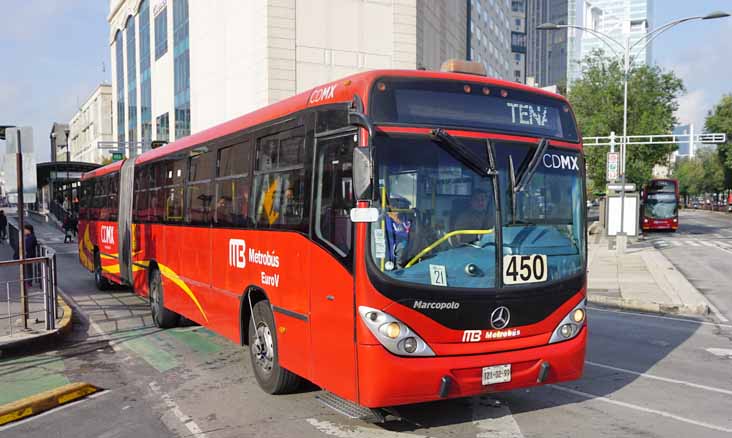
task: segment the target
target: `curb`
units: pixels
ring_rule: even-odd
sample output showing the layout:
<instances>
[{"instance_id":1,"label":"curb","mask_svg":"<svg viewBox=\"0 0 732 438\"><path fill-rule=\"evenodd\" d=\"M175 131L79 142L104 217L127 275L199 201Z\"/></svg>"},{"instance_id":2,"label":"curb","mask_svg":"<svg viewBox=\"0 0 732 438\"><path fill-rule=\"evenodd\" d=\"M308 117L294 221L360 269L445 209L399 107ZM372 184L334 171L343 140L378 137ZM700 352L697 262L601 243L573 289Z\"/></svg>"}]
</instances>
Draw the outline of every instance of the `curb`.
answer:
<instances>
[{"instance_id":1,"label":"curb","mask_svg":"<svg viewBox=\"0 0 732 438\"><path fill-rule=\"evenodd\" d=\"M84 382L78 382L65 385L58 388L47 391L10 403L0 406L0 426L12 422L53 409L59 406L85 397L96 392L100 391L100 388Z\"/></svg>"},{"instance_id":2,"label":"curb","mask_svg":"<svg viewBox=\"0 0 732 438\"><path fill-rule=\"evenodd\" d=\"M73 310L59 293L57 296L57 304L61 306L63 310L63 318L58 322L57 326L54 330L39 334L36 336L28 337L5 343L0 344L0 350L9 349L45 341L57 335L61 336L65 336L71 332L72 328L72 322Z\"/></svg>"},{"instance_id":3,"label":"curb","mask_svg":"<svg viewBox=\"0 0 732 438\"><path fill-rule=\"evenodd\" d=\"M663 304L620 298L592 295L588 293L587 299L589 303L625 310L629 310L666 315L701 316L709 315L711 312L710 308L705 304L700 304L696 306Z\"/></svg>"}]
</instances>

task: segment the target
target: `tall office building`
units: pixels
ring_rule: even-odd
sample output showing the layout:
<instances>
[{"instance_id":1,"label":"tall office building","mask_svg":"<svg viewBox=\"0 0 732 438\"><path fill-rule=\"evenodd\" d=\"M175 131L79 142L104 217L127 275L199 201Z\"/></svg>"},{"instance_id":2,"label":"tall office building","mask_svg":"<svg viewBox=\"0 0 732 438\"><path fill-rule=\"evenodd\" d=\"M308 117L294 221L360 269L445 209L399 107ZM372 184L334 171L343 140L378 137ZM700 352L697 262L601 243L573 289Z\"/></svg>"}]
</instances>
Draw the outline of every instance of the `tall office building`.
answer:
<instances>
[{"instance_id":1,"label":"tall office building","mask_svg":"<svg viewBox=\"0 0 732 438\"><path fill-rule=\"evenodd\" d=\"M569 12L568 23L593 29L608 35L622 44L628 37L630 45L638 44L631 52L633 64L650 64L652 57L651 45L641 48L645 44L641 41L652 27L653 5L653 0L569 0ZM591 54L594 50L600 49L604 50L606 54L622 58L623 48L619 46L613 46L618 54L614 54L602 40L589 32L569 29L568 34L568 75L570 83L581 76L581 61Z\"/></svg>"},{"instance_id":2,"label":"tall office building","mask_svg":"<svg viewBox=\"0 0 732 438\"><path fill-rule=\"evenodd\" d=\"M527 0L526 30L527 38L527 55L526 60L527 76L534 85L544 87L553 85L564 86L567 82L567 29L548 31L539 31L535 27L548 22L563 25L568 23L568 0Z\"/></svg>"},{"instance_id":3,"label":"tall office building","mask_svg":"<svg viewBox=\"0 0 732 438\"><path fill-rule=\"evenodd\" d=\"M489 76L510 80L514 80L514 61L512 57L511 46L512 19L511 4L512 0L468 0L468 16L468 59L483 63Z\"/></svg>"},{"instance_id":4,"label":"tall office building","mask_svg":"<svg viewBox=\"0 0 732 438\"><path fill-rule=\"evenodd\" d=\"M138 152L152 140L176 140L324 83L359 71L382 68L435 69L447 58L466 58L467 12L469 0L221 0L211 1L169 0L110 0L109 39L112 62L113 138L122 144L136 146L129 150ZM487 7L480 17L485 22L490 15L492 32L481 39L481 54L502 77L508 77L507 61L495 62L501 57L487 55L493 51L509 53L509 0L479 0L488 5L495 2L500 20L493 18L494 7Z\"/></svg>"},{"instance_id":5,"label":"tall office building","mask_svg":"<svg viewBox=\"0 0 732 438\"><path fill-rule=\"evenodd\" d=\"M511 79L518 83L526 83L527 31L527 4L530 0L511 0L511 56L512 58Z\"/></svg>"}]
</instances>

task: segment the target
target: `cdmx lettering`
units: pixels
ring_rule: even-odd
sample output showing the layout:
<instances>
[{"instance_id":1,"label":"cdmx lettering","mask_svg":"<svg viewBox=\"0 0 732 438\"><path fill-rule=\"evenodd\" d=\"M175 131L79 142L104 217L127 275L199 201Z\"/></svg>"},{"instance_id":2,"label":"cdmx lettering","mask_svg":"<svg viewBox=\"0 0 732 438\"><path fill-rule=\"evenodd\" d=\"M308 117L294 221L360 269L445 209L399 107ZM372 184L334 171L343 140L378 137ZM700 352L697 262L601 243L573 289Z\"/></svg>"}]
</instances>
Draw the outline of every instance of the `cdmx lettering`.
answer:
<instances>
[{"instance_id":1,"label":"cdmx lettering","mask_svg":"<svg viewBox=\"0 0 732 438\"><path fill-rule=\"evenodd\" d=\"M101 235L101 239L102 243L110 245L114 245L115 241L114 237L115 231L113 226L103 225L102 224L100 233Z\"/></svg>"},{"instance_id":2,"label":"cdmx lettering","mask_svg":"<svg viewBox=\"0 0 732 438\"><path fill-rule=\"evenodd\" d=\"M571 156L555 154L545 154L542 158L544 166L547 168L560 169L575 170L579 170L578 160L578 156Z\"/></svg>"}]
</instances>

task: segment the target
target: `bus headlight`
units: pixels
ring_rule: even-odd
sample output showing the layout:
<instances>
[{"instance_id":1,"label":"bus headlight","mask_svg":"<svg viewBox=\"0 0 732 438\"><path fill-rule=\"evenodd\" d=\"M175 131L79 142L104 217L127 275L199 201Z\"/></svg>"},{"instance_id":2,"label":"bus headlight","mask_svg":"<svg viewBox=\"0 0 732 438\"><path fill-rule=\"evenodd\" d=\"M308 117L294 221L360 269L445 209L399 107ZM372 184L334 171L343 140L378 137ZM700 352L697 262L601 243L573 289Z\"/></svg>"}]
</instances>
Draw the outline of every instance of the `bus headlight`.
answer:
<instances>
[{"instance_id":1,"label":"bus headlight","mask_svg":"<svg viewBox=\"0 0 732 438\"><path fill-rule=\"evenodd\" d=\"M387 313L376 309L364 306L359 306L359 313L363 321L370 331L387 350L397 355L408 356L436 356L431 349L424 341L405 324Z\"/></svg>"},{"instance_id":2,"label":"bus headlight","mask_svg":"<svg viewBox=\"0 0 732 438\"><path fill-rule=\"evenodd\" d=\"M567 340L575 337L580 331L586 320L586 300L582 300L574 309L572 309L558 325L555 329L549 341L550 344L553 343Z\"/></svg>"}]
</instances>

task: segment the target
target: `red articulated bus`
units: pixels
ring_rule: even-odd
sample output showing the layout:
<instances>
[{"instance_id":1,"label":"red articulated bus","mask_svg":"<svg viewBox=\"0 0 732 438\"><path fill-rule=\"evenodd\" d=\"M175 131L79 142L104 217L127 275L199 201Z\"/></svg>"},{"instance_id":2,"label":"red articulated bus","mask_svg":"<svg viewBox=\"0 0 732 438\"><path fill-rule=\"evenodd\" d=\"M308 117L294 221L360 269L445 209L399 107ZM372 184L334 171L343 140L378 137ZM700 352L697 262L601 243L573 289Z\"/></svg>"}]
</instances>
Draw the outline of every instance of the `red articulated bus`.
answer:
<instances>
[{"instance_id":1,"label":"red articulated bus","mask_svg":"<svg viewBox=\"0 0 732 438\"><path fill-rule=\"evenodd\" d=\"M678 209L680 200L679 195L678 181L674 179L652 179L646 186L643 195L643 210L642 227L643 231L658 230L667 230L676 231L679 225L678 216Z\"/></svg>"},{"instance_id":2,"label":"red articulated bus","mask_svg":"<svg viewBox=\"0 0 732 438\"><path fill-rule=\"evenodd\" d=\"M83 175L79 259L93 273L99 289L114 283L130 285L139 296L148 297L155 325L173 328L182 315L249 349L256 380L267 393L291 392L303 378L346 400L371 409L573 380L582 376L586 343L586 269L585 168L579 132L568 102L559 95L473 73L381 70L357 74L314 89L188 137ZM475 64L452 64L466 72Z\"/></svg>"}]
</instances>

